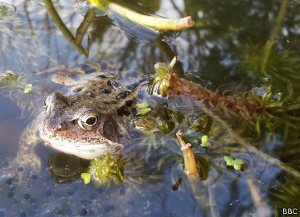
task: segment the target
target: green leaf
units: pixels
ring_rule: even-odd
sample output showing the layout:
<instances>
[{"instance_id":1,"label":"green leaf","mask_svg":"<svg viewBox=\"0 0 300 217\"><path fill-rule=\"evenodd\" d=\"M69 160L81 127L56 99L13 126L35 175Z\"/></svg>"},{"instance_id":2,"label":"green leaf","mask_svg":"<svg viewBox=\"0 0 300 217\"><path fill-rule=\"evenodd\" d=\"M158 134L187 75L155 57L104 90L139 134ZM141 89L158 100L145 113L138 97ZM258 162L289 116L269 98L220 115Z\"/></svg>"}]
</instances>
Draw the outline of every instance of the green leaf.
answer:
<instances>
[{"instance_id":1,"label":"green leaf","mask_svg":"<svg viewBox=\"0 0 300 217\"><path fill-rule=\"evenodd\" d=\"M170 69L169 68L165 63L159 62L154 65L154 69L157 75L160 79L162 79L166 78L166 77L168 74Z\"/></svg>"},{"instance_id":2,"label":"green leaf","mask_svg":"<svg viewBox=\"0 0 300 217\"><path fill-rule=\"evenodd\" d=\"M241 165L245 162L241 159L236 159L233 161L233 165Z\"/></svg>"},{"instance_id":3,"label":"green leaf","mask_svg":"<svg viewBox=\"0 0 300 217\"><path fill-rule=\"evenodd\" d=\"M173 69L174 65L175 65L177 60L176 56L175 55L171 62L169 66L170 69Z\"/></svg>"},{"instance_id":4,"label":"green leaf","mask_svg":"<svg viewBox=\"0 0 300 217\"><path fill-rule=\"evenodd\" d=\"M24 89L24 93L28 93L31 92L32 88L32 84L27 84Z\"/></svg>"},{"instance_id":5,"label":"green leaf","mask_svg":"<svg viewBox=\"0 0 300 217\"><path fill-rule=\"evenodd\" d=\"M208 142L208 136L207 135L203 135L201 139L202 143L204 143Z\"/></svg>"},{"instance_id":6,"label":"green leaf","mask_svg":"<svg viewBox=\"0 0 300 217\"><path fill-rule=\"evenodd\" d=\"M234 169L236 170L240 170L241 169L241 165L233 165Z\"/></svg>"},{"instance_id":7,"label":"green leaf","mask_svg":"<svg viewBox=\"0 0 300 217\"><path fill-rule=\"evenodd\" d=\"M145 108L143 109L142 109L138 112L142 115L143 115L152 110L150 109L152 108Z\"/></svg>"},{"instance_id":8,"label":"green leaf","mask_svg":"<svg viewBox=\"0 0 300 217\"><path fill-rule=\"evenodd\" d=\"M84 183L87 184L91 183L90 182L90 173L82 173L81 176L82 179L84 179Z\"/></svg>"},{"instance_id":9,"label":"green leaf","mask_svg":"<svg viewBox=\"0 0 300 217\"><path fill-rule=\"evenodd\" d=\"M136 104L137 107L143 109L148 107L149 105L149 103L147 102L143 102L145 103Z\"/></svg>"},{"instance_id":10,"label":"green leaf","mask_svg":"<svg viewBox=\"0 0 300 217\"><path fill-rule=\"evenodd\" d=\"M208 142L208 136L207 135L203 135L201 139L202 143L201 144L202 147L207 147L211 146L210 142Z\"/></svg>"},{"instance_id":11,"label":"green leaf","mask_svg":"<svg viewBox=\"0 0 300 217\"><path fill-rule=\"evenodd\" d=\"M122 182L124 182L124 177L121 171L119 169L118 173L119 171L119 176Z\"/></svg>"},{"instance_id":12,"label":"green leaf","mask_svg":"<svg viewBox=\"0 0 300 217\"><path fill-rule=\"evenodd\" d=\"M232 158L228 156L224 156L224 160L226 161L226 165L228 166L232 166L233 164L233 159Z\"/></svg>"}]
</instances>

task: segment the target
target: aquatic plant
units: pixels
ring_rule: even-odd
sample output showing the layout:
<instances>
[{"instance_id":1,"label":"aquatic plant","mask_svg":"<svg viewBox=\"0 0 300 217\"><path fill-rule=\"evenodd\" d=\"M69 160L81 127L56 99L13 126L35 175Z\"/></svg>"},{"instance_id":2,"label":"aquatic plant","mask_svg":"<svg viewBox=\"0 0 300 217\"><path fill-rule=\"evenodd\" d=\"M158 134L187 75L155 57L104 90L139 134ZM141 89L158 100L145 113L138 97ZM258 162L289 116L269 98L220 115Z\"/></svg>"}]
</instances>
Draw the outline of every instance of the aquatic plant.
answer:
<instances>
[{"instance_id":1,"label":"aquatic plant","mask_svg":"<svg viewBox=\"0 0 300 217\"><path fill-rule=\"evenodd\" d=\"M224 156L224 160L225 160L227 166L233 166L235 170L240 170L242 165L244 164L244 161L241 159L240 158L234 159L229 156L225 155L227 156Z\"/></svg>"},{"instance_id":2,"label":"aquatic plant","mask_svg":"<svg viewBox=\"0 0 300 217\"><path fill-rule=\"evenodd\" d=\"M100 156L91 161L89 168L89 171L86 173L82 173L81 176L84 180L85 184L87 184L92 180L94 184L97 188L102 187L109 188L111 184L120 182L124 181L124 178L122 174L122 158L118 155L114 155L109 154L101 156Z\"/></svg>"},{"instance_id":3,"label":"aquatic plant","mask_svg":"<svg viewBox=\"0 0 300 217\"><path fill-rule=\"evenodd\" d=\"M201 138L201 144L199 144L203 147L207 147L211 146L210 142L207 140L209 139L207 135L203 135Z\"/></svg>"},{"instance_id":4,"label":"aquatic plant","mask_svg":"<svg viewBox=\"0 0 300 217\"><path fill-rule=\"evenodd\" d=\"M216 147L238 143L242 147L248 151L253 153L265 160L277 166L286 172L299 178L299 172L293 169L281 162L255 148L250 142L256 139L252 136L257 134L256 138L260 136L261 127L269 129L269 135L275 135L276 130L282 126L288 126L298 128L299 117L296 116L300 105L297 103L284 107L282 98L276 98L272 95L254 95L255 91L244 93L236 93L232 96L224 96L178 77L172 73L172 69L164 64L159 64L159 70L155 70L161 76L157 76L151 91L154 93L160 94L159 90L163 90L163 96L165 95L173 98L187 97L194 99L196 104L202 112L210 118L209 128L202 128L202 132L206 131L205 135L211 136L218 138L214 142ZM163 83L163 88L159 88L163 79L168 81ZM236 169L240 168L237 164ZM229 133L223 134L224 131ZM288 127L284 128L288 131Z\"/></svg>"},{"instance_id":5,"label":"aquatic plant","mask_svg":"<svg viewBox=\"0 0 300 217\"><path fill-rule=\"evenodd\" d=\"M143 102L145 103L140 103L136 104L136 107L140 109L139 112L139 114L144 115L148 112L151 111L151 108L148 108L149 104L148 102Z\"/></svg>"},{"instance_id":6,"label":"aquatic plant","mask_svg":"<svg viewBox=\"0 0 300 217\"><path fill-rule=\"evenodd\" d=\"M72 34L62 21L53 4L51 0L45 0L45 4L53 20L64 35L67 38L77 51L87 57L89 52L84 49L81 44L84 35L91 24L95 16L95 13L92 8L88 10L83 21L80 26L79 25L75 38Z\"/></svg>"}]
</instances>

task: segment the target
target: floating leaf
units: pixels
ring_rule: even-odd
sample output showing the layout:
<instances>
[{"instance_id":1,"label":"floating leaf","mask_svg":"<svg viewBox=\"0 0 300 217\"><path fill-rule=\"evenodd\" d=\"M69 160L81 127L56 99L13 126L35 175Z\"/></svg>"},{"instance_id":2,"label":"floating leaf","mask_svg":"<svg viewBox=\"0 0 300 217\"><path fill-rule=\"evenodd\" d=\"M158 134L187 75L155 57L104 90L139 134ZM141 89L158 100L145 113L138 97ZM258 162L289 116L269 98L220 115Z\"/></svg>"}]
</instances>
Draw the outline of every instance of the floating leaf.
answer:
<instances>
[{"instance_id":1,"label":"floating leaf","mask_svg":"<svg viewBox=\"0 0 300 217\"><path fill-rule=\"evenodd\" d=\"M32 88L32 84L27 84L24 89L24 93L28 93L31 92Z\"/></svg>"},{"instance_id":2,"label":"floating leaf","mask_svg":"<svg viewBox=\"0 0 300 217\"><path fill-rule=\"evenodd\" d=\"M232 158L228 156L224 156L224 160L226 161L226 165L228 166L232 166L233 164L233 159Z\"/></svg>"},{"instance_id":3,"label":"floating leaf","mask_svg":"<svg viewBox=\"0 0 300 217\"><path fill-rule=\"evenodd\" d=\"M237 159L233 160L234 159L228 156L224 156L224 160L226 161L226 165L229 166L233 166L235 170L239 170L241 169L241 165L245 162L241 159Z\"/></svg>"},{"instance_id":4,"label":"floating leaf","mask_svg":"<svg viewBox=\"0 0 300 217\"><path fill-rule=\"evenodd\" d=\"M136 104L137 107L143 109L148 107L149 105L149 103L147 102L143 102L145 103Z\"/></svg>"},{"instance_id":5,"label":"floating leaf","mask_svg":"<svg viewBox=\"0 0 300 217\"><path fill-rule=\"evenodd\" d=\"M81 177L84 181L85 184L89 184L90 180L90 173L83 173L82 172Z\"/></svg>"},{"instance_id":6,"label":"floating leaf","mask_svg":"<svg viewBox=\"0 0 300 217\"><path fill-rule=\"evenodd\" d=\"M211 146L210 142L208 142L208 136L207 135L203 135L201 139L202 143L201 144L202 147L207 147Z\"/></svg>"},{"instance_id":7,"label":"floating leaf","mask_svg":"<svg viewBox=\"0 0 300 217\"><path fill-rule=\"evenodd\" d=\"M240 170L241 169L241 165L233 165L234 169L236 170Z\"/></svg>"},{"instance_id":8,"label":"floating leaf","mask_svg":"<svg viewBox=\"0 0 300 217\"><path fill-rule=\"evenodd\" d=\"M241 159L236 159L233 161L233 165L241 165L245 162Z\"/></svg>"},{"instance_id":9,"label":"floating leaf","mask_svg":"<svg viewBox=\"0 0 300 217\"><path fill-rule=\"evenodd\" d=\"M152 108L145 108L143 109L142 109L138 112L142 115L143 115L152 110L150 109Z\"/></svg>"}]
</instances>

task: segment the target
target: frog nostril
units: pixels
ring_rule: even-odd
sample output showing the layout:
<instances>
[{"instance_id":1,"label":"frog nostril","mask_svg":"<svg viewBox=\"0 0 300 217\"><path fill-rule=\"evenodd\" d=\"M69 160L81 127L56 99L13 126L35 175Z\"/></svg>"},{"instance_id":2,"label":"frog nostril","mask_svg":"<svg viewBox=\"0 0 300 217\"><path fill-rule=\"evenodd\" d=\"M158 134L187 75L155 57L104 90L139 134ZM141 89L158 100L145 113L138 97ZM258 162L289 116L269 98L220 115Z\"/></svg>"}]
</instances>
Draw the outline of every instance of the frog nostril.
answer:
<instances>
[{"instance_id":1,"label":"frog nostril","mask_svg":"<svg viewBox=\"0 0 300 217\"><path fill-rule=\"evenodd\" d=\"M65 122L60 122L58 126L59 131L60 130L63 130L67 128L67 123Z\"/></svg>"}]
</instances>

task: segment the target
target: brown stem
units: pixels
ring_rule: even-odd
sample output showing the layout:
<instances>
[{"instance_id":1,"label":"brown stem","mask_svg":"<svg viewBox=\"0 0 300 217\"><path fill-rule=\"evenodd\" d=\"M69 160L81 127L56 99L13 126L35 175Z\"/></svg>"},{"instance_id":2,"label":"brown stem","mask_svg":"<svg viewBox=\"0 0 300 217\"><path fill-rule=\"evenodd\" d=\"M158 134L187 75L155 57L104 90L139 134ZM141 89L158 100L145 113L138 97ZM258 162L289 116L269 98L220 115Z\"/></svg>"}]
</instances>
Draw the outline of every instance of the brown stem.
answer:
<instances>
[{"instance_id":1,"label":"brown stem","mask_svg":"<svg viewBox=\"0 0 300 217\"><path fill-rule=\"evenodd\" d=\"M228 106L232 106L237 108L246 106L247 109L260 113L264 110L264 107L258 105L255 101L251 100L236 99L235 97L230 97L222 96L217 93L207 89L199 85L178 77L173 74L169 74L171 75L170 80L170 84L168 90L169 95L184 95L195 98L195 100L208 100L212 102L216 102Z\"/></svg>"},{"instance_id":2,"label":"brown stem","mask_svg":"<svg viewBox=\"0 0 300 217\"><path fill-rule=\"evenodd\" d=\"M181 149L182 153L183 151L184 160L185 170L187 174L192 175L198 175L198 172L196 164L195 159L193 152L190 147L192 145L188 143L185 143L182 137L182 134L180 130L176 133L176 135L177 137L182 146Z\"/></svg>"},{"instance_id":3,"label":"brown stem","mask_svg":"<svg viewBox=\"0 0 300 217\"><path fill-rule=\"evenodd\" d=\"M165 41L162 35L160 33L155 40L155 42L159 48L160 50L165 56L168 60L170 63L176 55L175 53ZM173 71L177 76L182 77L184 75L184 71L182 67L182 65L180 61L177 61L174 66L173 69Z\"/></svg>"}]
</instances>

